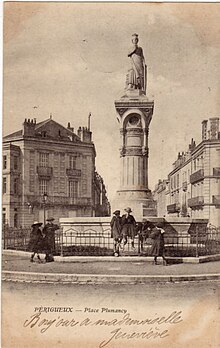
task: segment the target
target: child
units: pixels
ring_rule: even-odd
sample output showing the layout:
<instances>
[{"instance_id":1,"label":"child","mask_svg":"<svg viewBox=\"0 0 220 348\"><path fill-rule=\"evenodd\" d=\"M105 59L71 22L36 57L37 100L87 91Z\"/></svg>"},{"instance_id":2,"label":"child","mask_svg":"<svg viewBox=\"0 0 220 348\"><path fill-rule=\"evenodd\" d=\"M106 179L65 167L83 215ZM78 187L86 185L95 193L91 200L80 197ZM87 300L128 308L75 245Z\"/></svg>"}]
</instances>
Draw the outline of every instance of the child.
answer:
<instances>
[{"instance_id":1,"label":"child","mask_svg":"<svg viewBox=\"0 0 220 348\"><path fill-rule=\"evenodd\" d=\"M119 256L119 250L121 239L121 223L120 210L117 210L113 213L114 215L112 219L110 224L111 228L111 237L114 238L114 256Z\"/></svg>"}]
</instances>

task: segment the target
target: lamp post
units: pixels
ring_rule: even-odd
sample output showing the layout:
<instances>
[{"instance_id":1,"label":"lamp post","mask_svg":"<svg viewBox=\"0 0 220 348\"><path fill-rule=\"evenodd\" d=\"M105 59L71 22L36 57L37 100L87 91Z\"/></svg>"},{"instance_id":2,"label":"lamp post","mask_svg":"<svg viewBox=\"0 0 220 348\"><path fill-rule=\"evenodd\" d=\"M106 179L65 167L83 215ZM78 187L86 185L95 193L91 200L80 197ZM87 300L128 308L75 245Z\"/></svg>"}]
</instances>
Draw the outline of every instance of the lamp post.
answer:
<instances>
[{"instance_id":1,"label":"lamp post","mask_svg":"<svg viewBox=\"0 0 220 348\"><path fill-rule=\"evenodd\" d=\"M46 202L48 197L47 193L44 193L43 196L43 202L44 216L44 226L46 222Z\"/></svg>"}]
</instances>

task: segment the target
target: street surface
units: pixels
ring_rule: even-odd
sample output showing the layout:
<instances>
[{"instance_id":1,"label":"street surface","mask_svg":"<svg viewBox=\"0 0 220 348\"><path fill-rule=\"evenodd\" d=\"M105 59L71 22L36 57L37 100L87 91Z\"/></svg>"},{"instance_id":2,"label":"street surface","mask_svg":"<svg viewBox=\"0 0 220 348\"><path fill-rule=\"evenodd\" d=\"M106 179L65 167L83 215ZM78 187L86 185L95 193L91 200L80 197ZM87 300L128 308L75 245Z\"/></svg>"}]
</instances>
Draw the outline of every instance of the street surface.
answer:
<instances>
[{"instance_id":1,"label":"street surface","mask_svg":"<svg viewBox=\"0 0 220 348\"><path fill-rule=\"evenodd\" d=\"M134 261L126 262L120 262L116 260L112 261L104 261L76 262L68 263L57 262L42 264L30 262L28 257L6 255L2 255L2 269L6 271L19 271L28 272L51 273L81 274L102 274L135 275L182 275L189 274L187 275L200 274L211 274L220 273L220 261L212 262L208 262L200 264L175 264L164 266L161 264L155 265L148 261L136 261L134 256ZM158 257L158 261L161 262L161 261Z\"/></svg>"}]
</instances>

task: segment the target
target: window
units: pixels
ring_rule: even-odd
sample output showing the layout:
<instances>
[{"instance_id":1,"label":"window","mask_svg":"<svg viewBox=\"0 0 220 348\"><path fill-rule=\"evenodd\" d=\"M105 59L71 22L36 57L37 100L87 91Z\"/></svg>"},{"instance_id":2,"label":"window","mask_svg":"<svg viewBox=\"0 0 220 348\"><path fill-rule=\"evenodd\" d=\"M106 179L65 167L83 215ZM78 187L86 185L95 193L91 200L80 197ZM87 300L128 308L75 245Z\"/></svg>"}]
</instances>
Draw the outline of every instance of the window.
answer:
<instances>
[{"instance_id":1,"label":"window","mask_svg":"<svg viewBox=\"0 0 220 348\"><path fill-rule=\"evenodd\" d=\"M5 177L3 177L2 186L3 184L2 190L4 195L7 191L7 178Z\"/></svg>"},{"instance_id":2,"label":"window","mask_svg":"<svg viewBox=\"0 0 220 348\"><path fill-rule=\"evenodd\" d=\"M43 195L43 194L48 192L48 182L47 180L43 180L43 179L39 181L39 194L42 195Z\"/></svg>"},{"instance_id":3,"label":"window","mask_svg":"<svg viewBox=\"0 0 220 348\"><path fill-rule=\"evenodd\" d=\"M2 208L2 222L3 226L6 225L6 208Z\"/></svg>"},{"instance_id":4,"label":"window","mask_svg":"<svg viewBox=\"0 0 220 348\"><path fill-rule=\"evenodd\" d=\"M7 169L7 156L5 155L3 155L3 169Z\"/></svg>"},{"instance_id":5,"label":"window","mask_svg":"<svg viewBox=\"0 0 220 348\"><path fill-rule=\"evenodd\" d=\"M196 171L196 158L194 161L194 171Z\"/></svg>"},{"instance_id":6,"label":"window","mask_svg":"<svg viewBox=\"0 0 220 348\"><path fill-rule=\"evenodd\" d=\"M17 228L18 226L18 213L15 213L14 216L14 227Z\"/></svg>"},{"instance_id":7,"label":"window","mask_svg":"<svg viewBox=\"0 0 220 348\"><path fill-rule=\"evenodd\" d=\"M69 197L77 197L78 195L78 182L74 181L69 181L69 187L68 194L69 192Z\"/></svg>"},{"instance_id":8,"label":"window","mask_svg":"<svg viewBox=\"0 0 220 348\"><path fill-rule=\"evenodd\" d=\"M14 178L14 194L17 195L18 193L18 178Z\"/></svg>"},{"instance_id":9,"label":"window","mask_svg":"<svg viewBox=\"0 0 220 348\"><path fill-rule=\"evenodd\" d=\"M47 153L40 153L40 166L44 167L48 167L49 163L49 154Z\"/></svg>"},{"instance_id":10,"label":"window","mask_svg":"<svg viewBox=\"0 0 220 348\"><path fill-rule=\"evenodd\" d=\"M17 170L18 168L18 157L16 156L14 156L14 169Z\"/></svg>"},{"instance_id":11,"label":"window","mask_svg":"<svg viewBox=\"0 0 220 348\"><path fill-rule=\"evenodd\" d=\"M69 156L69 168L72 169L76 169L76 156L71 156L73 155Z\"/></svg>"}]
</instances>

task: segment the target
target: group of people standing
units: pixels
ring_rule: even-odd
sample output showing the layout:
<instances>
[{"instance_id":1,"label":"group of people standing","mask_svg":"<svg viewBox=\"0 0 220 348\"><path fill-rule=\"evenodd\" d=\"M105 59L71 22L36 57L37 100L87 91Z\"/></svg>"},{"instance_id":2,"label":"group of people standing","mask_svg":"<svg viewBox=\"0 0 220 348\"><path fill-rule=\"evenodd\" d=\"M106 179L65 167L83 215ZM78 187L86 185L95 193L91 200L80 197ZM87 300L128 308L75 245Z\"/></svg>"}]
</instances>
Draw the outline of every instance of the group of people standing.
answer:
<instances>
[{"instance_id":1,"label":"group of people standing","mask_svg":"<svg viewBox=\"0 0 220 348\"><path fill-rule=\"evenodd\" d=\"M111 236L114 240L114 254L115 256L119 256L119 250L121 247L123 251L125 249L124 248L128 241L128 238L131 238L131 245L133 250L135 249L134 246L134 240L136 233L136 223L135 219L131 213L131 208L127 207L129 208L125 208L125 213L121 218L120 214L120 210L116 210L113 214L114 215L110 223L111 229Z\"/></svg>"},{"instance_id":2,"label":"group of people standing","mask_svg":"<svg viewBox=\"0 0 220 348\"><path fill-rule=\"evenodd\" d=\"M111 236L114 241L114 255L119 257L121 248L123 252L125 247L128 242L129 237L131 240L131 246L132 250L135 250L134 242L136 234L139 234L139 238L142 246L144 241L148 238L152 240L152 246L149 254L154 257L154 263L157 264L157 257L160 256L163 258L163 263L165 266L167 262L164 253L164 230L161 222L157 222L153 223L147 220L142 223L137 223L134 217L131 213L132 211L130 207L126 207L124 215L120 216L120 210L114 211L112 219L110 223L111 229ZM32 227L28 249L32 252L30 261L34 262L35 255L37 255L38 262L43 262L40 257L39 253L45 253L45 262L54 262L55 242L55 231L60 228L58 225L53 223L54 219L55 218L51 217L46 220L47 222L42 229L42 223L37 221L32 224Z\"/></svg>"},{"instance_id":3,"label":"group of people standing","mask_svg":"<svg viewBox=\"0 0 220 348\"><path fill-rule=\"evenodd\" d=\"M30 239L28 247L28 249L32 252L30 261L34 263L34 258L36 254L39 263L46 262L53 262L54 260L55 242L55 231L60 228L59 227L59 226L53 223L54 219L53 217L50 217L46 220L47 222L43 228L40 227L44 224L43 223L36 221L31 225L32 229L30 235ZM40 253L45 253L45 257L44 261L40 258Z\"/></svg>"},{"instance_id":4,"label":"group of people standing","mask_svg":"<svg viewBox=\"0 0 220 348\"><path fill-rule=\"evenodd\" d=\"M114 211L112 219L110 224L111 228L111 236L114 240L114 255L119 256L120 249L124 250L124 248L127 243L129 237L131 240L131 246L133 250L135 250L134 243L135 236L138 234L142 245L144 240L148 238L152 241L152 244L150 252L150 256L154 256L154 264L157 264L157 257L162 257L163 261L163 265L167 265L167 261L164 254L164 249L165 245L164 240L164 236L165 230L161 227L163 227L163 223L159 222L154 223L147 220L142 223L136 223L135 219L133 215L131 215L131 208L127 207L125 210L126 213L120 217L120 210Z\"/></svg>"}]
</instances>

